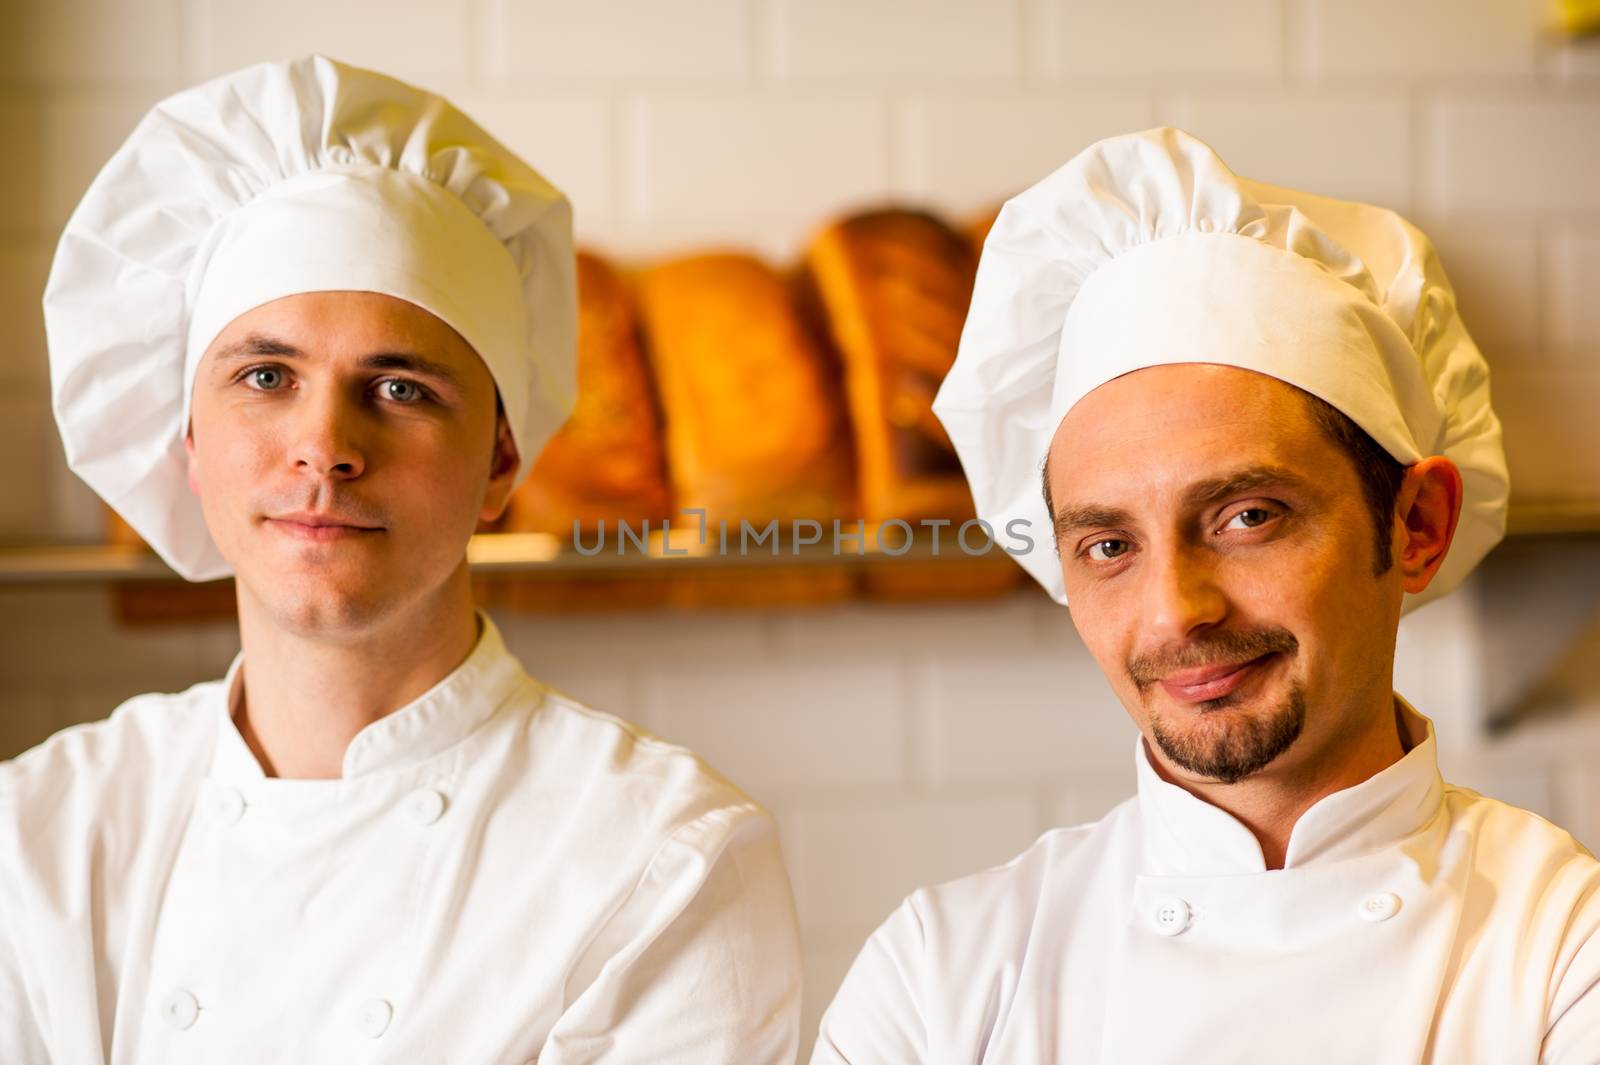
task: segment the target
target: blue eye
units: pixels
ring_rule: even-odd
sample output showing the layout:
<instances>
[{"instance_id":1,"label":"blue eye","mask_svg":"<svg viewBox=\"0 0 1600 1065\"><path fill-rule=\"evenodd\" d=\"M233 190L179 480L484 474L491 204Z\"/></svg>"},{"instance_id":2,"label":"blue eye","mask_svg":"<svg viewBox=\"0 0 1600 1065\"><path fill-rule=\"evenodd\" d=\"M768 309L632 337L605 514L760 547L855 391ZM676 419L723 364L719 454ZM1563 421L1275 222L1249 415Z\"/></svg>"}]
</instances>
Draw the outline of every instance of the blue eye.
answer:
<instances>
[{"instance_id":1,"label":"blue eye","mask_svg":"<svg viewBox=\"0 0 1600 1065\"><path fill-rule=\"evenodd\" d=\"M413 403L421 399L423 395L421 388L413 382L397 379L391 379L383 383L384 392L387 398L403 404Z\"/></svg>"},{"instance_id":2,"label":"blue eye","mask_svg":"<svg viewBox=\"0 0 1600 1065\"><path fill-rule=\"evenodd\" d=\"M282 382L283 374L279 368L263 366L254 368L246 372L245 378L256 389L265 391L276 389Z\"/></svg>"}]
</instances>

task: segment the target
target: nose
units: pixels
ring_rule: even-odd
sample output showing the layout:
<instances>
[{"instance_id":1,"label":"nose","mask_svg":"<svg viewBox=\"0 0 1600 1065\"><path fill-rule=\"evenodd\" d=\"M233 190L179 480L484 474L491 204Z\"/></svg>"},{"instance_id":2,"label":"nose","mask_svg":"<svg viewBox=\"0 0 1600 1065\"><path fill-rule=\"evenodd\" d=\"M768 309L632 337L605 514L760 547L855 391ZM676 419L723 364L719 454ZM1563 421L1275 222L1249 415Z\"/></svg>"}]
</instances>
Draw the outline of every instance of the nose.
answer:
<instances>
[{"instance_id":1,"label":"nose","mask_svg":"<svg viewBox=\"0 0 1600 1065\"><path fill-rule=\"evenodd\" d=\"M1200 630L1220 623L1228 613L1228 600L1217 579L1214 560L1209 553L1178 541L1168 545L1147 545L1147 561L1143 569L1143 593L1146 630L1157 645L1179 642Z\"/></svg>"},{"instance_id":2,"label":"nose","mask_svg":"<svg viewBox=\"0 0 1600 1065\"><path fill-rule=\"evenodd\" d=\"M308 396L298 406L292 429L293 435L288 453L289 461L297 472L341 480L359 477L364 470L365 452L359 441L360 414L333 390L327 390L321 395Z\"/></svg>"}]
</instances>

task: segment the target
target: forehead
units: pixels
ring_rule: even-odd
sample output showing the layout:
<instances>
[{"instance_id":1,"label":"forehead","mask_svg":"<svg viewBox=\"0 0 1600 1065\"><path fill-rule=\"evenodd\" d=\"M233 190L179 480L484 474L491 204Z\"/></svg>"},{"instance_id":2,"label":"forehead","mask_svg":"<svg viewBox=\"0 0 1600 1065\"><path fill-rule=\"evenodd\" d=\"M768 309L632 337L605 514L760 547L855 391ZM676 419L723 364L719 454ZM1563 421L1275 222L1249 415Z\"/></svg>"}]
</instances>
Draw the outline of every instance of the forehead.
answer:
<instances>
[{"instance_id":1,"label":"forehead","mask_svg":"<svg viewBox=\"0 0 1600 1065\"><path fill-rule=\"evenodd\" d=\"M1068 412L1053 437L1049 454L1050 481L1053 494L1091 492L1097 495L1178 491L1191 483L1248 466L1273 466L1317 475L1337 453L1313 420L1304 392L1276 378L1231 366L1195 363L1149 367L1115 378L1086 395Z\"/></svg>"},{"instance_id":2,"label":"forehead","mask_svg":"<svg viewBox=\"0 0 1600 1065\"><path fill-rule=\"evenodd\" d=\"M481 362L475 352L451 326L420 306L386 294L360 291L332 291L295 294L265 303L239 315L208 345L208 356L221 351L245 336L265 335L296 348L310 356L355 357L382 350L413 350L464 369Z\"/></svg>"}]
</instances>

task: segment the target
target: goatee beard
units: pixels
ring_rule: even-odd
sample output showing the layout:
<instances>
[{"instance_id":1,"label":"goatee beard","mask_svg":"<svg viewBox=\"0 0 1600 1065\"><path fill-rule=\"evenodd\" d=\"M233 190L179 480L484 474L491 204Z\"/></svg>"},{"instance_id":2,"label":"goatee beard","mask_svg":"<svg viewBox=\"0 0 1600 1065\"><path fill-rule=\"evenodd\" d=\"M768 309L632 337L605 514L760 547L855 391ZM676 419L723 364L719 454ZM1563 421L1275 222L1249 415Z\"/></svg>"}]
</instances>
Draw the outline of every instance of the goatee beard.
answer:
<instances>
[{"instance_id":1,"label":"goatee beard","mask_svg":"<svg viewBox=\"0 0 1600 1065\"><path fill-rule=\"evenodd\" d=\"M1287 750L1301 734L1305 717L1304 688L1297 682L1292 685L1284 702L1265 715L1233 714L1215 724L1221 726L1217 732L1203 726L1181 732L1167 729L1160 718L1152 719L1149 736L1171 763L1196 775L1227 784L1235 783L1261 770ZM1221 713L1233 701L1230 696L1200 704L1203 714Z\"/></svg>"}]
</instances>

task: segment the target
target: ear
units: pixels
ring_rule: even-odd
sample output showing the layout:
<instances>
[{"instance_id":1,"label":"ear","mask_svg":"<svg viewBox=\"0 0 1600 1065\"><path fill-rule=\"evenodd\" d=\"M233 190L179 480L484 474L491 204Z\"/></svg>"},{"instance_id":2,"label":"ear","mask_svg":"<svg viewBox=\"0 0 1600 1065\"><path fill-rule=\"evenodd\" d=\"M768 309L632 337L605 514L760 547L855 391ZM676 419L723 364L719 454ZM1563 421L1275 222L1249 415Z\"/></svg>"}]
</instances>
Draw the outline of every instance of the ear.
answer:
<instances>
[{"instance_id":1,"label":"ear","mask_svg":"<svg viewBox=\"0 0 1600 1065\"><path fill-rule=\"evenodd\" d=\"M1395 556L1404 590L1414 594L1426 589L1445 558L1458 522L1463 496L1462 478L1456 464L1441 456L1432 456L1407 468L1396 499L1397 532Z\"/></svg>"},{"instance_id":2,"label":"ear","mask_svg":"<svg viewBox=\"0 0 1600 1065\"><path fill-rule=\"evenodd\" d=\"M506 418L503 413L498 413L496 421L496 438L491 458L491 469L483 504L479 516L480 522L492 522L498 520L508 506L520 465L520 455Z\"/></svg>"}]
</instances>

